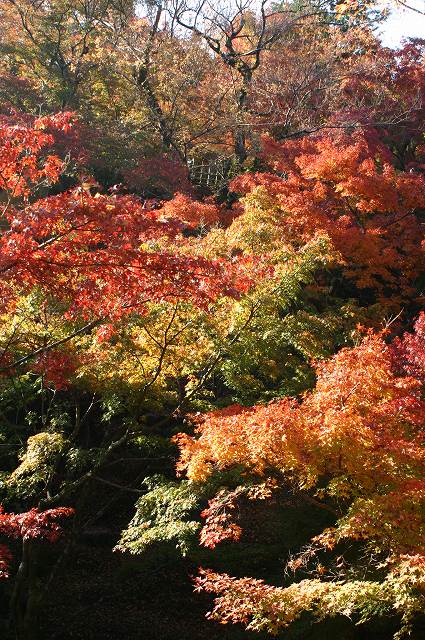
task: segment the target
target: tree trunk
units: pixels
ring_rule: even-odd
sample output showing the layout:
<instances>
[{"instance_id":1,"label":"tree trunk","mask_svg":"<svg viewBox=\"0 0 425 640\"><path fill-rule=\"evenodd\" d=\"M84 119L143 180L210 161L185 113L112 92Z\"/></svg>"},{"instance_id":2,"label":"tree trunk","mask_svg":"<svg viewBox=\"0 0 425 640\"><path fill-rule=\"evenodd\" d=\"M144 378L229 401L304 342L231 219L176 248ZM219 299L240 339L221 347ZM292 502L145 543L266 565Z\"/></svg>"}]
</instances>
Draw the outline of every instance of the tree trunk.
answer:
<instances>
[{"instance_id":1,"label":"tree trunk","mask_svg":"<svg viewBox=\"0 0 425 640\"><path fill-rule=\"evenodd\" d=\"M141 65L137 72L137 84L140 90L145 94L147 105L158 125L158 129L164 150L169 151L173 146L173 137L168 125L166 117L163 112L162 109L149 81L148 75L148 71L145 65Z\"/></svg>"},{"instance_id":2,"label":"tree trunk","mask_svg":"<svg viewBox=\"0 0 425 640\"><path fill-rule=\"evenodd\" d=\"M246 125L247 104L248 94L252 78L252 71L248 69L242 73L242 85L237 95L237 124L234 137L234 153L239 163L242 164L246 159L248 155L246 146L247 142Z\"/></svg>"},{"instance_id":3,"label":"tree trunk","mask_svg":"<svg viewBox=\"0 0 425 640\"><path fill-rule=\"evenodd\" d=\"M32 540L24 539L22 545L22 556L15 580L15 584L10 603L11 627L16 640L36 640L38 636L39 610L41 599L41 593L38 575L38 560L39 550L37 542Z\"/></svg>"}]
</instances>

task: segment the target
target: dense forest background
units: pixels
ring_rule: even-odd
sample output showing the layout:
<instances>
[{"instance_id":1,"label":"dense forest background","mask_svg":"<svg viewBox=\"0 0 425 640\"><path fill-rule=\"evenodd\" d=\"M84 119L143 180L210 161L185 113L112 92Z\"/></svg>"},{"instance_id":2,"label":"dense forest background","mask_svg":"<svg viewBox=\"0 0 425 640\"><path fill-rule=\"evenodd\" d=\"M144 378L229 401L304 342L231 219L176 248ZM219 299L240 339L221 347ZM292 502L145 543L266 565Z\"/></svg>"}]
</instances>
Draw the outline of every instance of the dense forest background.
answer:
<instances>
[{"instance_id":1,"label":"dense forest background","mask_svg":"<svg viewBox=\"0 0 425 640\"><path fill-rule=\"evenodd\" d=\"M424 222L425 200L425 40L409 39L396 51L382 46L377 34L387 15L381 5L355 0L290 0L283 2L240 0L0 0L0 611L2 639L165 640L284 638L288 640L384 640L425 635L425 407Z\"/></svg>"}]
</instances>

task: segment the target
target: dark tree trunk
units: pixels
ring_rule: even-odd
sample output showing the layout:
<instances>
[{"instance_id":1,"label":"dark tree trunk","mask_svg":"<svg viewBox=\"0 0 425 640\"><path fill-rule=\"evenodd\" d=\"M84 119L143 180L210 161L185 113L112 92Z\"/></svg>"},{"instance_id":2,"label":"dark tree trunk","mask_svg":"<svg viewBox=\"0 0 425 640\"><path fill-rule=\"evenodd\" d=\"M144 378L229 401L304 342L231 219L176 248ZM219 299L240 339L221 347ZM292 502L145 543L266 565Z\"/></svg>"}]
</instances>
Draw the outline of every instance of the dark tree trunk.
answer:
<instances>
[{"instance_id":1,"label":"dark tree trunk","mask_svg":"<svg viewBox=\"0 0 425 640\"><path fill-rule=\"evenodd\" d=\"M247 129L246 125L247 103L249 90L252 79L252 73L250 69L247 69L241 72L242 78L242 85L237 95L237 125L234 138L234 153L239 163L242 164L246 159L248 155L247 150Z\"/></svg>"},{"instance_id":2,"label":"dark tree trunk","mask_svg":"<svg viewBox=\"0 0 425 640\"><path fill-rule=\"evenodd\" d=\"M32 540L24 539L22 545L22 556L15 580L15 584L10 603L11 625L16 640L37 640L39 624L39 613L41 598L41 592L38 574L38 560L39 550L38 543Z\"/></svg>"},{"instance_id":3,"label":"dark tree trunk","mask_svg":"<svg viewBox=\"0 0 425 640\"><path fill-rule=\"evenodd\" d=\"M137 74L137 84L140 90L145 94L147 105L157 123L160 136L163 148L167 151L173 148L176 150L173 144L173 137L162 109L149 81L147 67L143 65L139 67ZM181 153L177 150L179 157Z\"/></svg>"}]
</instances>

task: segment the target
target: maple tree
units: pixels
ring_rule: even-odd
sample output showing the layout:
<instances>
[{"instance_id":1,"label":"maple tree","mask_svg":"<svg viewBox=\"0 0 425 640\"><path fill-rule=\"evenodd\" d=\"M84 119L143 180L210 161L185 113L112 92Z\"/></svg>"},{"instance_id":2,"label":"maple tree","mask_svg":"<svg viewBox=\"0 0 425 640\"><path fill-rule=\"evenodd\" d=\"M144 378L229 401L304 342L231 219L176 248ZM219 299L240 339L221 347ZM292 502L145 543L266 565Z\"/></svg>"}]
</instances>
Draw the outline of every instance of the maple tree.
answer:
<instances>
[{"instance_id":1,"label":"maple tree","mask_svg":"<svg viewBox=\"0 0 425 640\"><path fill-rule=\"evenodd\" d=\"M130 196L89 195L80 189L41 200L7 216L11 228L2 235L2 272L8 275L9 280L2 287L22 287L27 284L43 286L63 301L72 300L70 315L77 309L107 317L142 309L145 302L186 296L205 303L226 287L223 266L200 258L182 257L140 248L146 242L179 233L178 221L163 222L160 210L144 210L139 200ZM59 277L66 269L67 275L66 283ZM103 298L93 295L96 289L102 292ZM223 287L220 282L223 275Z\"/></svg>"},{"instance_id":2,"label":"maple tree","mask_svg":"<svg viewBox=\"0 0 425 640\"><path fill-rule=\"evenodd\" d=\"M0 238L2 249L2 291L3 305L13 304L14 297L37 285L69 307L66 314L71 318L79 314L86 318L95 315L97 319L117 318L124 314L143 310L147 303L176 298L192 300L200 305L207 304L221 292L232 292L232 279L219 261L212 262L199 257L182 256L152 249L148 244L165 237L175 237L183 230L183 224L173 217L165 218L161 209L145 208L137 197L129 196L92 194L82 188L30 202L29 197L44 179L54 184L58 179L64 163L55 155L42 156L45 147L53 143L53 136L43 131L48 126L60 128L70 127L70 115L40 118L31 125L3 125L2 187L7 199L3 212L7 225ZM25 206L16 206L15 201L21 195ZM192 206L190 220L193 225L196 208ZM201 204L199 222L203 217Z\"/></svg>"},{"instance_id":3,"label":"maple tree","mask_svg":"<svg viewBox=\"0 0 425 640\"><path fill-rule=\"evenodd\" d=\"M58 391L67 389L80 364L78 355L63 349L64 345L98 328L97 338L101 341L108 338L108 328L130 314L144 316L153 304L186 301L206 309L220 295L238 296L249 283L248 278L240 278L230 264L168 250L161 247L161 241L179 237L188 223L196 225L196 207L188 200L185 208L190 212L185 223L172 215L145 205L137 196L90 194L95 181L56 195L45 195L42 191L57 183L65 164L57 155L49 152L55 141L54 132L72 127L73 114L63 114L35 119L12 114L2 126L2 189L4 196L1 269L2 275L1 307L4 339L1 359L5 385L27 374L41 380L42 405L52 389L52 400ZM31 577L37 573L37 551L25 543L36 536L53 542L61 531L53 519L70 514L63 507L39 512L35 510L15 516L2 516L2 533L22 536L26 568L17 574L12 609L20 637L29 637L37 612L36 584ZM19 499L40 499L40 488L48 504L60 500L67 483L66 479L56 487L56 470L74 442L67 439L51 425L49 431L45 427L47 417L42 410L42 431L28 438L26 450L21 464L10 476L7 485ZM48 324L50 311L59 321L60 335L55 339ZM123 436L108 442L103 451L104 456L128 438L126 431ZM2 573L6 574L9 555L2 547ZM90 478L91 471L86 470L76 483ZM94 469L104 460L103 456L94 462ZM158 367L160 372L163 355L160 355ZM201 204L199 213L199 223L203 216ZM216 209L205 204L205 211Z\"/></svg>"},{"instance_id":4,"label":"maple tree","mask_svg":"<svg viewBox=\"0 0 425 640\"><path fill-rule=\"evenodd\" d=\"M232 182L232 189L241 192L267 190L270 200L270 211L281 226L282 239L294 242L305 241L320 230L328 233L345 264L344 271L347 278L354 281L359 289L373 289L381 301L393 296L392 301L399 299L402 290L412 296L415 279L421 274L422 256L422 238L420 214L423 207L424 179L420 173L400 172L392 164L391 155L373 131L356 131L350 135L344 132L334 135L322 134L297 141L278 143L270 139L265 140L264 155L276 171L287 174L285 178L272 173L243 175ZM276 217L280 211L280 222Z\"/></svg>"},{"instance_id":5,"label":"maple tree","mask_svg":"<svg viewBox=\"0 0 425 640\"><path fill-rule=\"evenodd\" d=\"M170 3L168 10L173 20L183 29L192 33L203 40L220 62L225 65L234 87L233 108L235 115L235 124L232 136L235 158L242 165L248 157L246 124L249 117L249 99L253 79L262 62L263 54L287 35L288 31L313 13L317 14L324 12L326 3L319 3L313 8L308 5L299 7L298 12L276 4L271 6L267 0L262 0L257 8L252 2L225 2L217 5L213 3L178 1Z\"/></svg>"},{"instance_id":6,"label":"maple tree","mask_svg":"<svg viewBox=\"0 0 425 640\"><path fill-rule=\"evenodd\" d=\"M1 535L11 538L23 539L23 541L40 539L53 543L59 539L62 533L62 528L58 521L73 514L73 509L62 507L41 512L35 508L26 513L15 514L5 513L1 507L0 516L0 531ZM7 555L3 548L3 554ZM10 553L7 559L11 559Z\"/></svg>"},{"instance_id":7,"label":"maple tree","mask_svg":"<svg viewBox=\"0 0 425 640\"><path fill-rule=\"evenodd\" d=\"M133 11L133 2L115 3L109 0L94 3L86 0L47 3L30 0L3 0L0 6L2 18L6 31L10 33L5 63L12 62L16 75L16 70L22 71L22 74L33 81L46 101L55 109L77 108L84 94L83 86L86 81L97 69L96 44L108 20L118 19L121 15L131 15Z\"/></svg>"},{"instance_id":8,"label":"maple tree","mask_svg":"<svg viewBox=\"0 0 425 640\"><path fill-rule=\"evenodd\" d=\"M5 193L8 200L2 215L6 215L9 201L21 198L27 201L29 197L44 180L51 184L57 181L64 167L63 161L56 154L43 155L47 148L52 146L54 139L53 135L47 129L68 131L71 126L72 113L63 113L53 117L48 116L35 119L30 124L23 114L14 114L8 117L2 115L0 129L0 142L2 153L0 172L1 177L0 188Z\"/></svg>"},{"instance_id":9,"label":"maple tree","mask_svg":"<svg viewBox=\"0 0 425 640\"><path fill-rule=\"evenodd\" d=\"M393 156L393 162L398 169L406 171L420 171L423 158L422 133L423 129L424 57L424 41L417 38L405 43L398 51L380 47L372 43L369 49L371 58L359 61L357 73L347 77L342 84L340 100L334 103L337 114L337 122L346 118L363 123L382 123L377 132L378 136L389 148Z\"/></svg>"},{"instance_id":10,"label":"maple tree","mask_svg":"<svg viewBox=\"0 0 425 640\"><path fill-rule=\"evenodd\" d=\"M286 400L250 408L234 406L192 419L197 423L197 436L179 435L181 457L179 467L194 481L204 481L214 470L241 464L252 473L262 476L275 472L306 493L317 487L316 495L335 504L337 519L335 526L314 537L312 547L289 563L294 570L312 562L321 548L331 550L347 538L364 543L370 554L369 569L372 575L374 562L387 572L381 580L360 578L355 575L340 575L338 580L305 579L285 588L270 587L257 580L232 578L212 572L203 573L198 582L199 588L219 594L212 615L225 622L244 622L249 628L275 630L292 622L304 610L311 610L319 616L359 612L363 620L376 611L383 602L386 610L400 611L407 629L413 615L423 607L421 588L423 584L423 479L424 463L423 434L424 410L423 393L425 315L421 314L415 325L415 332L387 345L382 335L369 333L357 347L342 350L330 361L319 366L316 388L299 402ZM216 516L209 522L210 506L202 539L205 544L229 538L238 539L241 534L236 525L228 524L225 528ZM332 576L332 559L322 574Z\"/></svg>"},{"instance_id":11,"label":"maple tree","mask_svg":"<svg viewBox=\"0 0 425 640\"><path fill-rule=\"evenodd\" d=\"M5 32L4 81L9 87L12 76L15 82L30 81L40 100L54 110L75 107L92 126L91 140L86 139L86 147L92 147L91 162L100 174L113 181L127 163L135 168L140 161L140 150L150 155L171 152L183 160L201 155L228 154L237 147L240 161L256 153L257 140L256 129L261 122L261 130L271 130L278 119L289 126L289 134L305 129L306 122L314 120L316 125L323 126L324 115L332 112L327 103L347 74L347 49L353 48L349 61L353 77L357 78L358 44L362 39L371 49L373 37L361 36L361 29L367 29L368 19L359 19L359 32L352 37L353 20L339 17L329 3L299 3L296 8L263 3L263 12L255 13L256 3L222 3L219 9L202 2L197 26L188 19L196 15L197 3L139 3L136 13L132 2L101 2L94 4L70 0L64 12L61 3L50 6L23 0L2 3ZM304 83L290 74L294 56L304 71ZM313 84L325 96L319 108L312 95ZM320 48L322 72L315 67L312 57ZM220 10L226 17L226 35L220 31ZM178 31L170 26L179 20L183 25ZM30 100L30 110L36 110L38 102ZM213 56L205 49L204 42L211 48ZM79 21L80 13L86 16L84 23ZM265 75L256 72L261 64ZM12 90L7 95L16 100Z\"/></svg>"},{"instance_id":12,"label":"maple tree","mask_svg":"<svg viewBox=\"0 0 425 640\"><path fill-rule=\"evenodd\" d=\"M30 637L32 633L32 627L35 623L34 613L36 609L36 599L34 595L36 579L30 560L35 544L45 542L54 543L59 540L63 532L61 521L71 516L75 511L70 508L60 507L43 511L33 508L29 512L16 514L12 513L5 513L2 507L0 507L0 535L13 539L21 540L22 550L15 586L11 600L11 609L16 632L22 637ZM0 578L8 578L12 559L12 555L7 546L0 545ZM27 592L33 592L31 597L27 597Z\"/></svg>"}]
</instances>

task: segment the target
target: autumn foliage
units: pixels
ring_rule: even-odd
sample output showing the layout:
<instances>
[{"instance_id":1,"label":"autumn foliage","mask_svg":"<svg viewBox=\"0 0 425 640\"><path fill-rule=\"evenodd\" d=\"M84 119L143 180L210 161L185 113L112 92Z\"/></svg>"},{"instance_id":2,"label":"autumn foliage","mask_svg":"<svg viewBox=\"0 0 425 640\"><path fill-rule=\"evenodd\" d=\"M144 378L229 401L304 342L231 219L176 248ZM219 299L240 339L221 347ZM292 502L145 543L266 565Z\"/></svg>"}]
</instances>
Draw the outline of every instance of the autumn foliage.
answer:
<instances>
[{"instance_id":1,"label":"autumn foliage","mask_svg":"<svg viewBox=\"0 0 425 640\"><path fill-rule=\"evenodd\" d=\"M2 263L0 270L8 277L3 280L3 295L6 300L15 288L38 285L53 293L61 300L70 304L69 315L79 312L105 317L114 317L136 310L142 310L147 301L189 297L205 305L221 291L232 286L232 279L226 274L222 264L188 256L171 255L165 251L151 250L145 243L176 235L182 227L177 220L164 221L161 210L144 210L139 200L131 196L91 195L78 190L40 200L18 211L12 210L8 216L10 229L2 235ZM65 271L67 275L66 281L60 277Z\"/></svg>"},{"instance_id":2,"label":"autumn foliage","mask_svg":"<svg viewBox=\"0 0 425 640\"><path fill-rule=\"evenodd\" d=\"M40 511L36 508L31 509L29 512L16 514L12 513L5 513L2 506L0 508L0 535L12 539L25 541L30 540L38 540L53 543L57 542L62 534L63 530L61 523L62 520L73 515L74 510L71 508L62 507ZM12 555L9 549L4 545L0 545L0 578L9 578L9 566L12 559Z\"/></svg>"},{"instance_id":3,"label":"autumn foliage","mask_svg":"<svg viewBox=\"0 0 425 640\"><path fill-rule=\"evenodd\" d=\"M342 617L363 625L380 616L400 623L398 637L411 631L425 607L425 326L424 301L425 121L425 41L414 38L395 51L381 45L377 33L382 10L371 3L220 3L138 3L126 2L0 0L2 31L0 48L0 462L0 579L9 603L10 637L27 640L46 630L78 588L81 603L93 584L80 579L79 550L95 547L93 580L112 592L100 600L93 621L108 626L108 615L118 610L120 633L128 633L138 604L125 621L120 606L109 606L133 566L113 574L124 554L165 553L168 559L154 579L167 580L173 546L189 560L173 567L184 581L203 557L194 588L214 600L207 618L277 635L289 626ZM83 637L114 634L114 628L92 632L89 622ZM74 513L72 536L56 545ZM54 633L65 635L66 615Z\"/></svg>"},{"instance_id":4,"label":"autumn foliage","mask_svg":"<svg viewBox=\"0 0 425 640\"><path fill-rule=\"evenodd\" d=\"M279 210L282 228L282 239L292 242L307 241L319 229L328 233L343 258L345 275L361 289L370 289L376 292L380 300L393 296L412 295L414 282L421 272L423 255L421 223L418 214L424 207L425 182L422 174L396 171L389 149L382 144L374 131L357 131L350 134L344 132L328 133L294 142L277 143L269 139L264 140L264 156L274 170L286 174L285 179L269 173L237 177L232 183L232 189L244 193L264 188L273 199L273 206Z\"/></svg>"},{"instance_id":5,"label":"autumn foliage","mask_svg":"<svg viewBox=\"0 0 425 640\"><path fill-rule=\"evenodd\" d=\"M54 132L63 131L68 132L72 124L73 114L69 113L61 113L54 116L49 116L32 119L27 117L23 114L16 113L9 116L0 116L0 143L2 151L0 169L0 189L6 193L9 198L17 198L21 197L27 200L31 192L43 182L52 183L57 181L64 167L64 162L54 153L46 153L52 146L54 142Z\"/></svg>"},{"instance_id":6,"label":"autumn foliage","mask_svg":"<svg viewBox=\"0 0 425 640\"><path fill-rule=\"evenodd\" d=\"M423 580L424 552L424 450L423 446L425 410L423 395L425 315L421 314L415 325L415 331L388 345L383 335L369 333L355 348L341 350L334 358L318 367L316 388L299 402L287 399L251 408L235 406L198 417L197 437L179 436L181 451L180 469L196 482L203 481L215 470L240 465L256 475L278 474L306 492L319 485L316 495L336 501L338 517L335 527L315 536L313 546L330 550L346 539L366 542L376 550L383 565L388 567L392 589L396 591L397 575L404 576L406 589L416 589L416 574ZM354 590L369 587L346 580L337 584L305 581L279 591L254 580L237 580L207 572L198 582L198 586L219 595L213 615L223 620L243 622L251 628L277 628L287 624L304 610L325 606L328 595L337 599L343 591L354 612L360 607ZM227 525L217 537L217 524L206 511L206 529L215 541L230 538L231 524ZM387 597L397 611L396 593L389 590ZM292 562L293 569L304 565L301 560ZM202 541L207 544L208 534L203 532ZM411 578L406 575L408 565L413 573ZM417 603L408 600L414 611ZM262 622L257 626L260 609Z\"/></svg>"}]
</instances>

